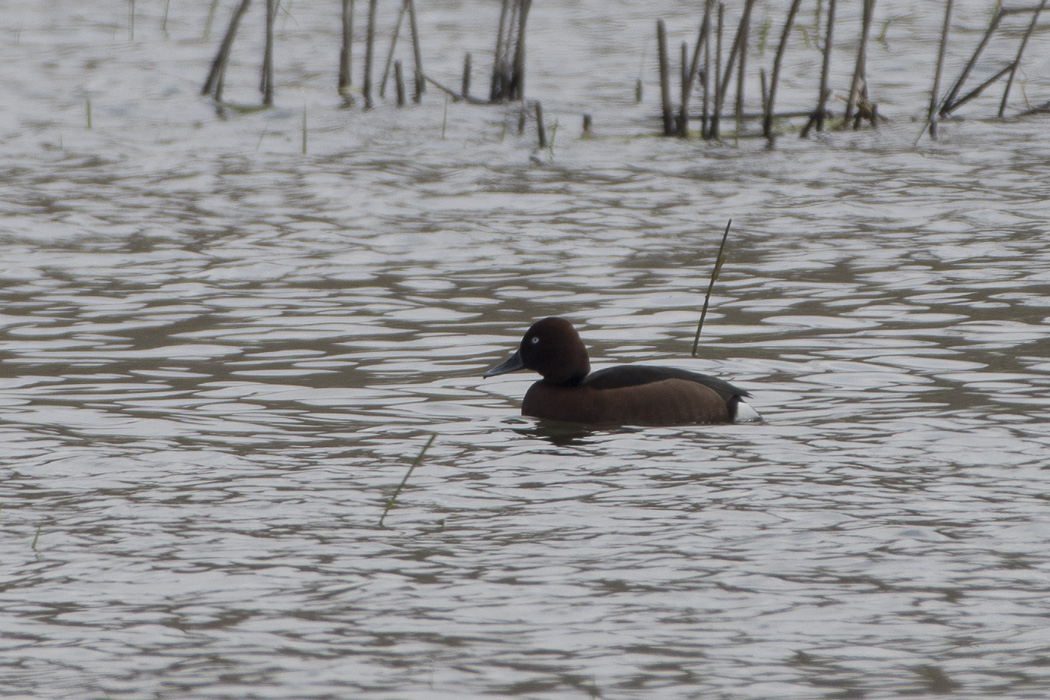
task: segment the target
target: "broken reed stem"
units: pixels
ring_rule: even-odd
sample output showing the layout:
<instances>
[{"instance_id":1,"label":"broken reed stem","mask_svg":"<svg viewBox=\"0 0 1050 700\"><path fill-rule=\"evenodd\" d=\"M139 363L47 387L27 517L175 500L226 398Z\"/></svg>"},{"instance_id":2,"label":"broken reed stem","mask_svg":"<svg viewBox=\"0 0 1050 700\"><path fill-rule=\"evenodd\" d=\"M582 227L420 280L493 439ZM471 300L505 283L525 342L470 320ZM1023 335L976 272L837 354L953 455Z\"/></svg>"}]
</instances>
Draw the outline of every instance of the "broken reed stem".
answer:
<instances>
[{"instance_id":1,"label":"broken reed stem","mask_svg":"<svg viewBox=\"0 0 1050 700\"><path fill-rule=\"evenodd\" d=\"M737 78L737 89L735 106L736 124L736 133L739 137L741 129L740 121L744 106L746 57L748 49L748 37L750 30L751 11L754 4L753 0L745 5L744 15L741 20L739 33L741 38L738 51L739 59Z\"/></svg>"},{"instance_id":2,"label":"broken reed stem","mask_svg":"<svg viewBox=\"0 0 1050 700\"><path fill-rule=\"evenodd\" d=\"M983 91L1003 77L1013 69L1013 65L1009 64L1002 69L962 97L955 100L952 104L947 113L942 106L941 114L943 115L952 111L980 95Z\"/></svg>"},{"instance_id":3,"label":"broken reed stem","mask_svg":"<svg viewBox=\"0 0 1050 700\"><path fill-rule=\"evenodd\" d=\"M823 130L826 111L827 100L831 91L827 88L829 76L831 54L833 43L833 33L835 18L836 0L829 0L826 34L823 52L822 69L815 126L818 132Z\"/></svg>"},{"instance_id":4,"label":"broken reed stem","mask_svg":"<svg viewBox=\"0 0 1050 700\"><path fill-rule=\"evenodd\" d=\"M688 136L688 106L693 84L696 79L699 68L699 60L701 52L704 48L709 28L709 16L710 0L705 5L705 12L698 33L697 40L687 72L683 79L683 90L678 127L679 135L683 137Z\"/></svg>"},{"instance_id":5,"label":"broken reed stem","mask_svg":"<svg viewBox=\"0 0 1050 700\"><path fill-rule=\"evenodd\" d=\"M946 116L962 102L956 100L956 96L969 76L971 72L1001 21L1005 13L1000 9L994 16L988 28L962 72L949 91L942 104L940 111L940 117Z\"/></svg>"},{"instance_id":6,"label":"broken reed stem","mask_svg":"<svg viewBox=\"0 0 1050 700\"><path fill-rule=\"evenodd\" d=\"M663 126L663 134L668 137L674 133L674 129L670 90L670 83L665 24L662 19L657 19L658 58Z\"/></svg>"},{"instance_id":7,"label":"broken reed stem","mask_svg":"<svg viewBox=\"0 0 1050 700\"><path fill-rule=\"evenodd\" d=\"M408 8L410 33L412 40L414 64L414 94L413 99L415 103L419 104L426 89L423 71L419 33L418 30L414 0L406 0L406 4Z\"/></svg>"},{"instance_id":8,"label":"broken reed stem","mask_svg":"<svg viewBox=\"0 0 1050 700\"><path fill-rule=\"evenodd\" d=\"M844 115L843 125L847 124L853 116L853 111L857 104L858 98L862 92L866 97L866 53L875 0L864 0L863 10L862 31L858 49L857 58L846 109Z\"/></svg>"},{"instance_id":9,"label":"broken reed stem","mask_svg":"<svg viewBox=\"0 0 1050 700\"><path fill-rule=\"evenodd\" d=\"M307 153L307 141L308 137L307 120L307 108L305 104L303 108L301 131L302 131L301 138L301 154L305 156Z\"/></svg>"},{"instance_id":10,"label":"broken reed stem","mask_svg":"<svg viewBox=\"0 0 1050 700\"><path fill-rule=\"evenodd\" d=\"M927 121L930 136L934 141L937 137L937 112L940 84L950 27L953 0L947 0L938 56L936 66Z\"/></svg>"},{"instance_id":11,"label":"broken reed stem","mask_svg":"<svg viewBox=\"0 0 1050 700\"><path fill-rule=\"evenodd\" d=\"M398 108L403 108L405 104L405 89L402 71L402 65L400 60L395 60L394 64L395 82L397 98L397 104Z\"/></svg>"},{"instance_id":12,"label":"broken reed stem","mask_svg":"<svg viewBox=\"0 0 1050 700\"><path fill-rule=\"evenodd\" d=\"M535 115L537 123L538 144L540 149L547 148L547 143L546 134L543 119L542 105L538 100L535 104Z\"/></svg>"},{"instance_id":13,"label":"broken reed stem","mask_svg":"<svg viewBox=\"0 0 1050 700\"><path fill-rule=\"evenodd\" d=\"M737 57L740 54L743 61L741 49L746 42L746 32L750 22L750 16L755 0L745 0L744 8L724 69L716 96L716 115L721 113L725 100L726 95Z\"/></svg>"},{"instance_id":14,"label":"broken reed stem","mask_svg":"<svg viewBox=\"0 0 1050 700\"><path fill-rule=\"evenodd\" d=\"M518 33L513 64L513 70L510 87L510 100L523 100L525 83L525 34L528 15L531 5L531 0L518 0L520 7L518 15Z\"/></svg>"},{"instance_id":15,"label":"broken reed stem","mask_svg":"<svg viewBox=\"0 0 1050 700\"><path fill-rule=\"evenodd\" d=\"M681 99L678 120L677 118L676 132L678 136L683 137L687 136L688 130L688 113L686 107L690 88L689 81L689 73L690 69L689 62L688 47L686 42L682 42L680 48L681 74Z\"/></svg>"},{"instance_id":16,"label":"broken reed stem","mask_svg":"<svg viewBox=\"0 0 1050 700\"><path fill-rule=\"evenodd\" d=\"M704 18L701 28L701 32L704 52L704 68L701 125L701 136L705 139L710 138L710 126L709 111L710 107L711 61L711 44L710 40L711 26L711 19L715 0L706 0Z\"/></svg>"},{"instance_id":17,"label":"broken reed stem","mask_svg":"<svg viewBox=\"0 0 1050 700\"><path fill-rule=\"evenodd\" d=\"M719 96L721 92L721 76L722 48L724 28L724 3L719 2L718 7L715 56L715 65L713 73L714 81L712 99L712 112L708 134L708 138L718 138L721 107Z\"/></svg>"},{"instance_id":18,"label":"broken reed stem","mask_svg":"<svg viewBox=\"0 0 1050 700\"><path fill-rule=\"evenodd\" d=\"M1046 4L1047 0L1041 0L1040 4L1034 12L1032 19L1018 49L1017 55L1012 63L1012 67L1005 87L998 114L999 119L1003 117L1014 78L1029 39L1035 28L1039 17Z\"/></svg>"},{"instance_id":19,"label":"broken reed stem","mask_svg":"<svg viewBox=\"0 0 1050 700\"><path fill-rule=\"evenodd\" d=\"M402 480L386 503L384 510L379 521L379 526L383 527L385 518L394 505L398 496L414 470L422 461L425 454L437 437L437 433L433 433L418 455L412 463Z\"/></svg>"},{"instance_id":20,"label":"broken reed stem","mask_svg":"<svg viewBox=\"0 0 1050 700\"><path fill-rule=\"evenodd\" d=\"M368 21L366 41L366 50L363 85L362 91L365 102L364 108L367 110L373 108L372 93L372 73L374 50L376 24L377 6L378 0L369 0Z\"/></svg>"},{"instance_id":21,"label":"broken reed stem","mask_svg":"<svg viewBox=\"0 0 1050 700\"><path fill-rule=\"evenodd\" d=\"M801 0L793 0L790 7L774 60L770 83L768 99L763 120L763 133L768 140L773 141L772 123L775 105L776 94L783 57L790 34Z\"/></svg>"},{"instance_id":22,"label":"broken reed stem","mask_svg":"<svg viewBox=\"0 0 1050 700\"><path fill-rule=\"evenodd\" d=\"M351 48L353 28L353 10L354 4L353 0L342 0L341 24L342 30L342 39L340 52L338 82L337 89L341 96L347 97L352 83L352 52Z\"/></svg>"},{"instance_id":23,"label":"broken reed stem","mask_svg":"<svg viewBox=\"0 0 1050 700\"><path fill-rule=\"evenodd\" d=\"M512 0L503 0L497 30L497 40L494 55L494 64L490 87L490 101L498 101L504 93L505 75L504 56L505 28Z\"/></svg>"},{"instance_id":24,"label":"broken reed stem","mask_svg":"<svg viewBox=\"0 0 1050 700\"><path fill-rule=\"evenodd\" d=\"M728 234L733 220L729 219L725 228L705 297L701 315L694 339L691 355L697 357L699 339L709 306L710 297L715 283L722 267L727 257L725 251Z\"/></svg>"},{"instance_id":25,"label":"broken reed stem","mask_svg":"<svg viewBox=\"0 0 1050 700\"><path fill-rule=\"evenodd\" d=\"M469 99L470 95L469 95L471 83L472 60L471 53L467 52L465 55L461 89L461 94L464 99Z\"/></svg>"},{"instance_id":26,"label":"broken reed stem","mask_svg":"<svg viewBox=\"0 0 1050 700\"><path fill-rule=\"evenodd\" d=\"M391 39L391 41L384 66L384 70L379 89L379 97L384 99L386 85L388 81L396 46L399 36L402 23L407 10L407 0L401 4Z\"/></svg>"},{"instance_id":27,"label":"broken reed stem","mask_svg":"<svg viewBox=\"0 0 1050 700\"><path fill-rule=\"evenodd\" d=\"M268 107L273 106L273 50L274 40L273 33L277 4L277 0L267 0L266 7L266 21L264 55L260 88L263 95L263 104Z\"/></svg>"},{"instance_id":28,"label":"broken reed stem","mask_svg":"<svg viewBox=\"0 0 1050 700\"><path fill-rule=\"evenodd\" d=\"M234 12L232 16L226 33L214 60L201 92L202 95L211 95L216 102L221 102L224 83L224 76L228 63L235 35L240 22L250 4L251 0L241 0L240 4Z\"/></svg>"}]
</instances>

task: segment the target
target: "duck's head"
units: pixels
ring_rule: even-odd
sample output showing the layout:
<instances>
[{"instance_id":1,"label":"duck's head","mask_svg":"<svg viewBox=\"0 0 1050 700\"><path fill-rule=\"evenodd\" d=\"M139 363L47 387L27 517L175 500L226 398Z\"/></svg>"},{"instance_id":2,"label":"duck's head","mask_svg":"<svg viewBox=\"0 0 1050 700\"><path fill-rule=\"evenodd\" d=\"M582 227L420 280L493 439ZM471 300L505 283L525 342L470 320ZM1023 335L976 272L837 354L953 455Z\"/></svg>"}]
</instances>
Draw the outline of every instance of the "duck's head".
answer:
<instances>
[{"instance_id":1,"label":"duck's head","mask_svg":"<svg viewBox=\"0 0 1050 700\"><path fill-rule=\"evenodd\" d=\"M590 373L590 366L588 353L577 331L568 320L557 317L549 317L534 323L524 336L518 349L508 360L484 373L485 378L524 369L536 371L548 382L561 385L578 385Z\"/></svg>"}]
</instances>

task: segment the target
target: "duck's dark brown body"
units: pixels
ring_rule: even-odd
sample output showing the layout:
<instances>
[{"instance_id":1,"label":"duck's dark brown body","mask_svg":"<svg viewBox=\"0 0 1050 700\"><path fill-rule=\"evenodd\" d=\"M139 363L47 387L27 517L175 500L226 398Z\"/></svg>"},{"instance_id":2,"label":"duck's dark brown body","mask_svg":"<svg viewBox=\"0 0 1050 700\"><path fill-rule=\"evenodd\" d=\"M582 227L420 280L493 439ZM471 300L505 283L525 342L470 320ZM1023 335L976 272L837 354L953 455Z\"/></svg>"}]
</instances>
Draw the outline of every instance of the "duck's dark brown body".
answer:
<instances>
[{"instance_id":1,"label":"duck's dark brown body","mask_svg":"<svg viewBox=\"0 0 1050 700\"><path fill-rule=\"evenodd\" d=\"M675 368L648 366L619 366L589 374L589 359L579 335L568 321L558 318L548 318L534 324L525 335L518 351L506 362L486 372L486 377L527 368L540 372L545 377L531 386L522 402L522 414L543 419L590 424L608 423L657 426L732 422L736 416L738 404L748 393L716 378Z\"/></svg>"}]
</instances>

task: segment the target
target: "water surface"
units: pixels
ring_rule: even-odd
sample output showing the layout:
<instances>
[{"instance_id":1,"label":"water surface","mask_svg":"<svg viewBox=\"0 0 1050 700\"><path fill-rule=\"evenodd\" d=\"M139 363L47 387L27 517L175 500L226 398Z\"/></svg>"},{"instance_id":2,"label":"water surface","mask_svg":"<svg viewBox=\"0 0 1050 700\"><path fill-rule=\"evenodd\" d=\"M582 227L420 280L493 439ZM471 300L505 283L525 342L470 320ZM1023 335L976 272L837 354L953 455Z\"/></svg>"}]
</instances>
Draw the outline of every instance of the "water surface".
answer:
<instances>
[{"instance_id":1,"label":"water surface","mask_svg":"<svg viewBox=\"0 0 1050 700\"><path fill-rule=\"evenodd\" d=\"M999 97L977 100L933 142L920 138L942 8L884 1L878 7L869 86L889 124L801 141L788 124L772 150L753 138L719 144L656 138L653 19L666 18L675 42L691 39L699 18L691 6L580 2L532 9L529 93L556 125L553 149L536 150L533 130L517 135L517 107L447 104L432 90L417 108L342 109L334 94L335 8L290 3L279 21L277 108L263 113L217 112L196 95L230 8L220 8L210 38L202 38L210 2L172 3L162 28L162 7L137 3L133 38L125 2L89 6L22 0L1 10L4 107L0 112L0 441L0 674L7 697L628 698L677 697L1039 697L1050 691L1049 463L1050 154L1044 117L992 120ZM580 329L596 367L639 360L715 373L751 391L763 421L728 426L562 430L517 415L531 376L479 377L513 350L528 324L542 315L567 315ZM429 70L455 84L464 50L483 67L497 8L452 1L419 7ZM254 102L261 16L255 7L229 76L229 98ZM1048 98L1045 36L1035 35L1010 114ZM799 33L779 104L812 104L815 57ZM730 258L715 289L698 359L688 353L721 230L733 218ZM958 3L949 63L957 73L988 19L981 3ZM849 76L857 16L844 9L836 72ZM380 528L385 503L432 434L438 435ZM776 35L785 11L774 3L755 10ZM594 113L596 137L579 138L581 113ZM646 100L632 100L641 73Z\"/></svg>"}]
</instances>

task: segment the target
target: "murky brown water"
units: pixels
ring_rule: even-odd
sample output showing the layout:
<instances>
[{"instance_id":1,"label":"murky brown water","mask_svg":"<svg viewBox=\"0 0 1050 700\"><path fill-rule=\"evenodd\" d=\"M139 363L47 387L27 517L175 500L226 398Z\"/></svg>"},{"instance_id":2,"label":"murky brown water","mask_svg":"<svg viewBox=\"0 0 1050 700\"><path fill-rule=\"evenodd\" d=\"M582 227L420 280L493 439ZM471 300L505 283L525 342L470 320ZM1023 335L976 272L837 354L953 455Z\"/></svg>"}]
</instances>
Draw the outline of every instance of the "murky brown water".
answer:
<instances>
[{"instance_id":1,"label":"murky brown water","mask_svg":"<svg viewBox=\"0 0 1050 700\"><path fill-rule=\"evenodd\" d=\"M918 141L942 8L880 2L871 89L892 121L878 131L720 145L655 138L652 18L665 16L677 42L695 31L696 8L581 2L532 9L529 92L557 125L553 150L534 153L532 133L517 137L515 109L447 105L433 92L415 109L340 110L333 92L337 3L289 3L279 23L277 109L222 118L195 96L230 8L220 7L212 38L201 40L209 1L171 2L164 36L161 3L139 3L131 41L125 3L77 4L20 0L0 7L0 61L20 68L0 75L0 599L0 679L5 697L630 698L677 697L1038 697L1050 691L1050 321L1050 154L1045 117L992 122L997 96L972 105L968 120L943 125L940 142ZM750 390L764 422L728 426L555 433L517 415L530 376L480 380L481 370L506 356L535 317L565 314L579 326L597 365L644 360L716 373ZM485 56L497 9L474 2L419 3L421 23L436 33L425 46L434 74L456 77L464 49ZM717 286L699 360L688 355L712 259L726 219L734 219L730 259ZM1046 31L1036 35L1015 100L1048 100ZM230 79L230 97L253 101L258 40L245 37ZM955 71L988 19L982 4L960 2ZM787 70L780 104L810 103L815 77ZM437 438L380 528L384 503L432 433ZM580 112L594 113L597 138L579 139ZM633 105L634 79L644 65L646 103ZM783 7L762 9L778 32ZM308 155L300 154L303 111L308 122ZM840 35L857 31L847 7Z\"/></svg>"}]
</instances>

